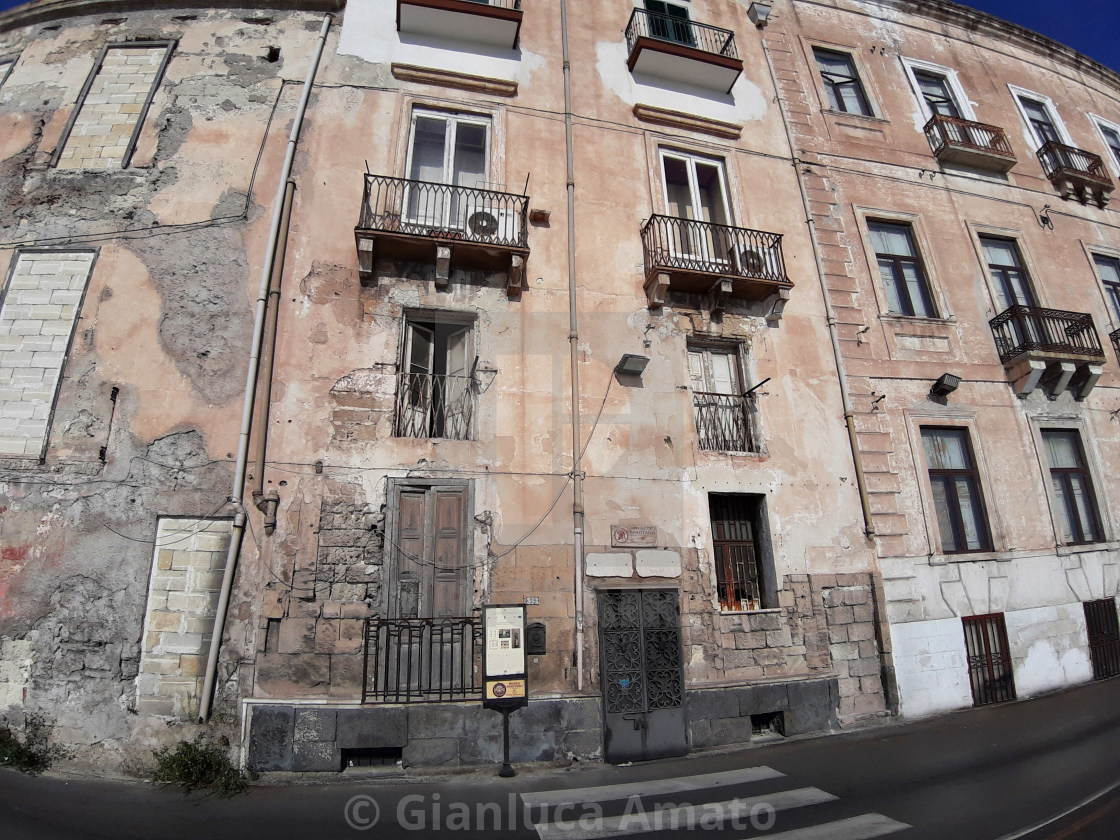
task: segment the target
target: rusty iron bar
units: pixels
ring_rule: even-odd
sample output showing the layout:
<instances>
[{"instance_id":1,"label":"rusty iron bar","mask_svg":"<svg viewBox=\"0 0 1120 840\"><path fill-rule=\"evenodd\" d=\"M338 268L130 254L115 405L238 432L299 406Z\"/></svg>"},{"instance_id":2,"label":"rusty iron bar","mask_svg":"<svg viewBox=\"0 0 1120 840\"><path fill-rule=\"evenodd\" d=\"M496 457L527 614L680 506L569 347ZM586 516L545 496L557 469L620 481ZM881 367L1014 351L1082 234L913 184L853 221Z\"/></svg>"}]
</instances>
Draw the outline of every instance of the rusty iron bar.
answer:
<instances>
[{"instance_id":1,"label":"rusty iron bar","mask_svg":"<svg viewBox=\"0 0 1120 840\"><path fill-rule=\"evenodd\" d=\"M966 148L978 151L997 154L1009 158L1014 158L1014 154L1005 132L1001 127L939 114L934 116L924 125L924 131L935 154L939 154L943 149L951 147Z\"/></svg>"},{"instance_id":2,"label":"rusty iron bar","mask_svg":"<svg viewBox=\"0 0 1120 840\"><path fill-rule=\"evenodd\" d=\"M482 629L480 617L462 617L382 619L370 618L366 620L365 679L363 689L363 703L422 703L479 700L482 690L480 673Z\"/></svg>"},{"instance_id":3,"label":"rusty iron bar","mask_svg":"<svg viewBox=\"0 0 1120 840\"><path fill-rule=\"evenodd\" d=\"M1038 150L1037 155L1048 178L1052 178L1064 175L1072 175L1111 188L1113 183L1100 156L1094 153L1054 141L1049 141Z\"/></svg>"}]
</instances>

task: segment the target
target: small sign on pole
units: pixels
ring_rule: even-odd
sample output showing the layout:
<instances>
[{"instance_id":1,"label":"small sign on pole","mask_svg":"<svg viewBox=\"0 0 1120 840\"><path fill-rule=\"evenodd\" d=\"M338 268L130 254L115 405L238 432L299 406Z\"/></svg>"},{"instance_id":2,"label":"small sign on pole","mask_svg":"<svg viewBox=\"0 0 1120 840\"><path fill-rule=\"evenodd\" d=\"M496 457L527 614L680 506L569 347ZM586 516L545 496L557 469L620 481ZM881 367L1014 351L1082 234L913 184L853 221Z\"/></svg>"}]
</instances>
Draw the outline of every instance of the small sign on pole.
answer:
<instances>
[{"instance_id":1,"label":"small sign on pole","mask_svg":"<svg viewBox=\"0 0 1120 840\"><path fill-rule=\"evenodd\" d=\"M485 605L483 609L483 706L503 713L503 750L504 762L499 774L502 778L516 775L509 761L509 713L528 704L525 605Z\"/></svg>"}]
</instances>

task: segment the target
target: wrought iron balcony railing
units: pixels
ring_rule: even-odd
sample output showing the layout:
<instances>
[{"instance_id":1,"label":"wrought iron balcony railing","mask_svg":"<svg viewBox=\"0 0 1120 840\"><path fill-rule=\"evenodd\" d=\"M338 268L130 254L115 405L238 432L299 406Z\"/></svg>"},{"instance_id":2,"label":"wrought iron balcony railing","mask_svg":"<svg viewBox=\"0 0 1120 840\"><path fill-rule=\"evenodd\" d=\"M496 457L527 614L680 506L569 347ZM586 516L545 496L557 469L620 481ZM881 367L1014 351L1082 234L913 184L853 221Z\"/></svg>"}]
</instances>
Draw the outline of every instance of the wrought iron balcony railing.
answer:
<instances>
[{"instance_id":1,"label":"wrought iron balcony railing","mask_svg":"<svg viewBox=\"0 0 1120 840\"><path fill-rule=\"evenodd\" d=\"M940 159L951 159L955 156L966 162L979 163L988 158L994 159L1000 169L1010 168L1016 161L1014 154L1005 132L1002 128L964 119L939 114L933 116L924 127L924 131L935 155Z\"/></svg>"},{"instance_id":2,"label":"wrought iron balcony railing","mask_svg":"<svg viewBox=\"0 0 1120 840\"><path fill-rule=\"evenodd\" d=\"M528 197L483 189L366 174L363 199L358 226L359 230L382 232L460 241L527 250L527 214Z\"/></svg>"},{"instance_id":3,"label":"wrought iron balcony railing","mask_svg":"<svg viewBox=\"0 0 1120 840\"><path fill-rule=\"evenodd\" d=\"M481 681L480 672L482 628L480 619L473 617L450 617L446 618L367 619L363 703L407 703L476 700L481 698Z\"/></svg>"},{"instance_id":4,"label":"wrought iron balcony railing","mask_svg":"<svg viewBox=\"0 0 1120 840\"><path fill-rule=\"evenodd\" d=\"M627 52L632 55L639 38L644 37L678 44L704 52L729 58L738 58L732 31L667 15L636 8L632 13L626 29Z\"/></svg>"},{"instance_id":5,"label":"wrought iron balcony railing","mask_svg":"<svg viewBox=\"0 0 1120 840\"><path fill-rule=\"evenodd\" d=\"M747 402L749 398L743 395L702 392L693 392L693 401L698 439L701 450L752 452L756 451L754 444Z\"/></svg>"},{"instance_id":6,"label":"wrought iron balcony railing","mask_svg":"<svg viewBox=\"0 0 1120 840\"><path fill-rule=\"evenodd\" d=\"M1037 155L1047 176L1051 180L1065 178L1091 182L1110 191L1114 186L1101 157L1091 152L1056 142L1051 140L1038 150Z\"/></svg>"},{"instance_id":7,"label":"wrought iron balcony railing","mask_svg":"<svg viewBox=\"0 0 1120 840\"><path fill-rule=\"evenodd\" d=\"M791 286L786 275L781 245L782 235L766 232L654 214L642 229L642 237L647 275L659 270L678 270L716 274L724 276L748 278Z\"/></svg>"},{"instance_id":8,"label":"wrought iron balcony railing","mask_svg":"<svg viewBox=\"0 0 1120 840\"><path fill-rule=\"evenodd\" d=\"M1109 335L1109 337L1117 357L1118 361L1120 361L1120 329L1112 331Z\"/></svg>"},{"instance_id":9,"label":"wrought iron balcony railing","mask_svg":"<svg viewBox=\"0 0 1120 840\"><path fill-rule=\"evenodd\" d=\"M472 439L476 389L474 380L471 376L415 373L398 373L398 382L394 429L394 435L398 437L467 440Z\"/></svg>"},{"instance_id":10,"label":"wrought iron balcony railing","mask_svg":"<svg viewBox=\"0 0 1120 840\"><path fill-rule=\"evenodd\" d=\"M1016 305L1010 307L990 321L1001 362L1005 363L1025 353L1034 352L1056 354L1085 359L1101 359L1104 355L1098 334L1090 314Z\"/></svg>"}]
</instances>

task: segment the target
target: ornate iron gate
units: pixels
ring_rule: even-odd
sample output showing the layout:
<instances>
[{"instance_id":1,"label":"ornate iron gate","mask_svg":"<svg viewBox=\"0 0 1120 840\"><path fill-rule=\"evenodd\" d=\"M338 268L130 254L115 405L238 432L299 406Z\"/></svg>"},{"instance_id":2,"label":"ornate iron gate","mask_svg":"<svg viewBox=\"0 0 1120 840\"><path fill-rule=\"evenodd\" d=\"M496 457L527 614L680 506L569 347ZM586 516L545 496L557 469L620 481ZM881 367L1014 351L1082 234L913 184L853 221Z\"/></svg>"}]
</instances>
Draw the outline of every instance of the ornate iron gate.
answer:
<instances>
[{"instance_id":1,"label":"ornate iron gate","mask_svg":"<svg viewBox=\"0 0 1120 840\"><path fill-rule=\"evenodd\" d=\"M1015 700L1015 692L1005 623L1003 613L963 618L970 679L974 703L976 706Z\"/></svg>"},{"instance_id":2,"label":"ornate iron gate","mask_svg":"<svg viewBox=\"0 0 1120 840\"><path fill-rule=\"evenodd\" d=\"M676 589L647 589L643 590L604 590L599 592L599 635L604 717L604 753L606 761L615 763L683 755L689 751L683 703L684 689L680 632L679 595Z\"/></svg>"},{"instance_id":3,"label":"ornate iron gate","mask_svg":"<svg viewBox=\"0 0 1120 840\"><path fill-rule=\"evenodd\" d=\"M1120 627L1115 600L1110 598L1084 603L1094 680L1100 680L1120 674Z\"/></svg>"}]
</instances>

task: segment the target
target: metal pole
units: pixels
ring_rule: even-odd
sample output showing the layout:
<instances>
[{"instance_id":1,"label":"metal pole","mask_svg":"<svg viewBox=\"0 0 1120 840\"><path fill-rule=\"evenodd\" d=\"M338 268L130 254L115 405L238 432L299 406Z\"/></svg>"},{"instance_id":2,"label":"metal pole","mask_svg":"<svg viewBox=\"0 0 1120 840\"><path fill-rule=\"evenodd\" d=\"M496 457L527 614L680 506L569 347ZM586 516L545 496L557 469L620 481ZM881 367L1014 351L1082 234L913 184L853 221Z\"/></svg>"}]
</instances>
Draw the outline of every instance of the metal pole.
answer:
<instances>
[{"instance_id":1,"label":"metal pole","mask_svg":"<svg viewBox=\"0 0 1120 840\"><path fill-rule=\"evenodd\" d=\"M516 776L516 772L510 764L509 751L510 747L509 726L509 721L510 709L503 709L503 765L498 774L501 778L508 778Z\"/></svg>"}]
</instances>

